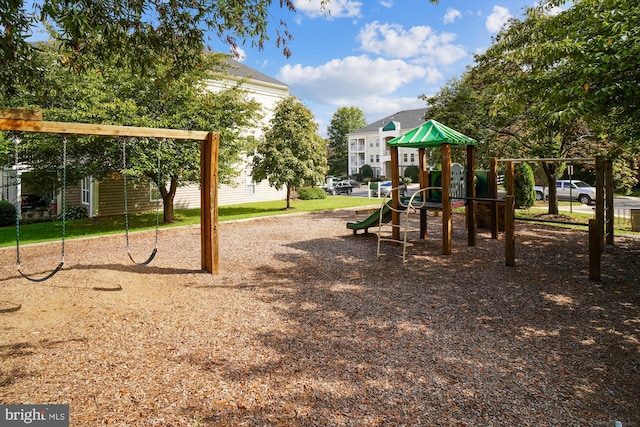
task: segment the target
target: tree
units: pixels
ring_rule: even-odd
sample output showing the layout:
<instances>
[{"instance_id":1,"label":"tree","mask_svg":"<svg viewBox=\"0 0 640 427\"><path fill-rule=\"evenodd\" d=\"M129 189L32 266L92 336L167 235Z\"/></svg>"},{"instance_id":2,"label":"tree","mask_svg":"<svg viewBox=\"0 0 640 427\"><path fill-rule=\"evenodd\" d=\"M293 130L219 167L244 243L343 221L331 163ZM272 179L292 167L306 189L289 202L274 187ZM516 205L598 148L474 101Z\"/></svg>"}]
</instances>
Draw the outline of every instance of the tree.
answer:
<instances>
[{"instance_id":1,"label":"tree","mask_svg":"<svg viewBox=\"0 0 640 427\"><path fill-rule=\"evenodd\" d=\"M360 169L360 174L363 180L364 179L369 178L369 179L373 178L373 170L371 166L367 164L364 164Z\"/></svg>"},{"instance_id":2,"label":"tree","mask_svg":"<svg viewBox=\"0 0 640 427\"><path fill-rule=\"evenodd\" d=\"M515 206L518 208L529 208L534 205L536 199L534 176L531 167L526 163L518 163L514 165L514 184Z\"/></svg>"},{"instance_id":3,"label":"tree","mask_svg":"<svg viewBox=\"0 0 640 427\"><path fill-rule=\"evenodd\" d=\"M557 14L548 13L550 7L565 4L565 0L550 0L528 10L525 21L513 21L509 28L500 34L484 56L515 64L518 72L498 86L499 95L495 99L495 107L520 110L525 108L530 111L538 141L544 139L561 154L570 152L580 155L605 155L628 165L640 156L640 110L639 106L640 90L640 35L637 30L637 23L640 18L640 4L632 0L611 1L583 0L572 3L571 7ZM555 182L548 182L553 193ZM556 174L552 171L546 175L553 178Z\"/></svg>"},{"instance_id":4,"label":"tree","mask_svg":"<svg viewBox=\"0 0 640 427\"><path fill-rule=\"evenodd\" d=\"M268 178L270 185L278 189L286 185L286 208L290 208L291 189L310 183L314 183L322 181L326 172L326 157L324 141L316 132L318 127L310 110L296 98L291 96L281 100L275 107L274 115L265 131L264 142L257 147L253 160L252 178L256 183Z\"/></svg>"},{"instance_id":5,"label":"tree","mask_svg":"<svg viewBox=\"0 0 640 427\"><path fill-rule=\"evenodd\" d=\"M131 76L115 68L107 68L101 73L77 73L59 65L53 54L43 60L46 66L43 72L43 90L37 92L26 89L10 99L12 106L35 106L42 110L46 120L185 129L190 130L213 130L221 133L219 157L219 178L221 183L230 182L237 172L235 167L249 147L246 139L240 136L243 129L255 125L259 108L256 102L248 100L244 91L236 87L217 93L208 92L204 85L206 78L220 78L223 74L214 74L208 70L219 68L223 57L216 55L208 55L200 60L207 67L193 70L179 78L168 79L162 66L148 70L146 75ZM173 200L178 187L199 180L199 166L200 144L196 141L182 141L164 140L159 147L157 140L136 139L127 141L127 172L133 182L146 176L158 184L163 200L165 222L173 222ZM68 136L67 182L73 182L90 175L99 180L122 169L122 141L116 138ZM27 157L36 180L43 183L58 181L57 174L60 163L60 138L52 135L24 133L21 137L20 149L21 157ZM157 163L158 153L161 160L161 170L158 176Z\"/></svg>"},{"instance_id":6,"label":"tree","mask_svg":"<svg viewBox=\"0 0 640 427\"><path fill-rule=\"evenodd\" d=\"M419 180L419 174L420 170L418 166L409 166L405 169L404 174L405 178L410 178L412 183L413 182L418 182Z\"/></svg>"},{"instance_id":7,"label":"tree","mask_svg":"<svg viewBox=\"0 0 640 427\"><path fill-rule=\"evenodd\" d=\"M353 105L348 107L341 107L333 114L330 125L327 129L329 142L329 173L333 175L348 175L348 144L347 135L348 133L361 128L367 125L363 111Z\"/></svg>"},{"instance_id":8,"label":"tree","mask_svg":"<svg viewBox=\"0 0 640 427\"><path fill-rule=\"evenodd\" d=\"M287 57L291 54L288 45L291 35L284 20L279 20L273 32L269 23L272 0L254 0L218 1L200 0L171 2L147 0L136 1L120 0L32 0L3 1L0 11L0 61L7 72L0 72L0 89L7 89L30 81L38 76L38 70L31 68L28 61L37 47L27 43L36 26L46 26L59 48L58 55L69 67L79 71L114 64L139 74L158 63L166 65L175 76L199 66L200 53L205 50L204 31L211 31L234 49L248 41L261 49L271 37ZM281 0L278 7L295 12L294 0ZM328 1L321 0L322 6Z\"/></svg>"}]
</instances>

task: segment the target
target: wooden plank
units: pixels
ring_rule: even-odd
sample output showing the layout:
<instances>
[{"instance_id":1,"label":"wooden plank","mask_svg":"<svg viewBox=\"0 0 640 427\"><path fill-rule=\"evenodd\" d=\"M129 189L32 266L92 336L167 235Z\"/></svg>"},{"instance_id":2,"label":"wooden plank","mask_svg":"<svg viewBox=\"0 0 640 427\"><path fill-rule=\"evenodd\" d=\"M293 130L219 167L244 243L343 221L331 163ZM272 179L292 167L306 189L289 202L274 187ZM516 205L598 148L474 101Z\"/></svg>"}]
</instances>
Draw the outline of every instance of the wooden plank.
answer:
<instances>
[{"instance_id":1,"label":"wooden plank","mask_svg":"<svg viewBox=\"0 0 640 427\"><path fill-rule=\"evenodd\" d=\"M89 135L109 136L132 137L165 138L170 139L203 141L208 136L209 132L155 128L149 128L126 126L102 125L79 123L53 122L28 120L0 119L0 131L16 131L46 133Z\"/></svg>"},{"instance_id":2,"label":"wooden plank","mask_svg":"<svg viewBox=\"0 0 640 427\"><path fill-rule=\"evenodd\" d=\"M441 165L442 169L441 174L442 196L442 253L445 255L450 255L452 251L452 213L450 196L451 174L451 155L450 144L441 144Z\"/></svg>"},{"instance_id":3,"label":"wooden plank","mask_svg":"<svg viewBox=\"0 0 640 427\"><path fill-rule=\"evenodd\" d=\"M595 162L595 157L580 157L578 158L511 158L497 159L498 162L528 163L535 162L580 162L591 163Z\"/></svg>"},{"instance_id":4,"label":"wooden plank","mask_svg":"<svg viewBox=\"0 0 640 427\"><path fill-rule=\"evenodd\" d=\"M606 222L605 233L606 235L605 242L608 246L614 244L614 224L615 220L614 209L614 191L613 180L612 163L611 159L605 159L604 164L604 177L605 195L606 199L605 202L606 210L605 214Z\"/></svg>"},{"instance_id":5,"label":"wooden plank","mask_svg":"<svg viewBox=\"0 0 640 427\"><path fill-rule=\"evenodd\" d=\"M589 219L589 279L592 281L601 281L601 262L600 233L601 227L597 219Z\"/></svg>"},{"instance_id":6,"label":"wooden plank","mask_svg":"<svg viewBox=\"0 0 640 427\"><path fill-rule=\"evenodd\" d=\"M419 187L421 190L427 188L429 185L429 172L427 167L426 154L426 150L423 148L419 148ZM420 209L419 216L419 220L420 238L425 240L428 238L427 215L427 209ZM420 192L424 200L426 200L428 196L427 191Z\"/></svg>"},{"instance_id":7,"label":"wooden plank","mask_svg":"<svg viewBox=\"0 0 640 427\"><path fill-rule=\"evenodd\" d=\"M605 171L604 158L599 155L596 159L596 181L595 185L596 189L596 200L595 217L598 221L598 225L600 233L600 250L604 250L604 242L605 208Z\"/></svg>"},{"instance_id":8,"label":"wooden plank","mask_svg":"<svg viewBox=\"0 0 640 427\"><path fill-rule=\"evenodd\" d=\"M498 165L498 159L493 157L490 161L490 168L488 174L488 197L493 199L497 199L498 193L497 185ZM492 240L498 238L499 221L498 220L498 208L496 204L492 202L490 209L491 219L490 217L491 235Z\"/></svg>"},{"instance_id":9,"label":"wooden plank","mask_svg":"<svg viewBox=\"0 0 640 427\"><path fill-rule=\"evenodd\" d=\"M472 198L467 200L466 209L466 213L468 236L468 246L476 246L477 223L476 220L476 203L473 199L476 197L475 176L475 146L471 145L467 145L466 154L466 159L467 163L466 168L466 181L467 179L466 198Z\"/></svg>"},{"instance_id":10,"label":"wooden plank","mask_svg":"<svg viewBox=\"0 0 640 427\"><path fill-rule=\"evenodd\" d=\"M505 194L513 196L515 195L514 190L515 192L514 179L514 163L510 161L506 163L506 187L507 193Z\"/></svg>"},{"instance_id":11,"label":"wooden plank","mask_svg":"<svg viewBox=\"0 0 640 427\"><path fill-rule=\"evenodd\" d=\"M2 109L0 112L0 119L23 120L38 121L42 121L42 114L40 111L28 109Z\"/></svg>"},{"instance_id":12,"label":"wooden plank","mask_svg":"<svg viewBox=\"0 0 640 427\"><path fill-rule=\"evenodd\" d=\"M393 224L392 231L392 238L395 240L400 240L400 222L399 201L399 191L392 191L392 224ZM398 147L394 146L390 147L391 161L392 188L399 186L399 160Z\"/></svg>"},{"instance_id":13,"label":"wooden plank","mask_svg":"<svg viewBox=\"0 0 640 427\"><path fill-rule=\"evenodd\" d=\"M219 250L217 194L218 190L218 158L219 134L215 133L209 133L207 138L201 142L201 253L201 261L202 269L213 274L218 274L219 270Z\"/></svg>"},{"instance_id":14,"label":"wooden plank","mask_svg":"<svg viewBox=\"0 0 640 427\"><path fill-rule=\"evenodd\" d=\"M505 265L510 266L515 266L515 226L514 221L515 203L515 199L513 195L507 195L505 198Z\"/></svg>"}]
</instances>

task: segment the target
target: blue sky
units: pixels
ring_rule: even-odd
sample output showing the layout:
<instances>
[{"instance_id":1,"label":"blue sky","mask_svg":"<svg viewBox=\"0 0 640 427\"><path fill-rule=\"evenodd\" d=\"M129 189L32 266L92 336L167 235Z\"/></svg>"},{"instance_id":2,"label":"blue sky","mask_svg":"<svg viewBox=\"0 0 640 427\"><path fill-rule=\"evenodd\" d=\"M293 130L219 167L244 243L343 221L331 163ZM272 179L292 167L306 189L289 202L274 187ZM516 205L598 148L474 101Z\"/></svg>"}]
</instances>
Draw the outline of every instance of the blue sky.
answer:
<instances>
[{"instance_id":1,"label":"blue sky","mask_svg":"<svg viewBox=\"0 0 640 427\"><path fill-rule=\"evenodd\" d=\"M399 111L425 107L425 103L417 98L421 94L432 95L452 77L460 76L467 66L473 63L472 53L483 52L491 43L491 39L509 17L521 17L525 7L534 5L536 0L441 0L439 5L433 5L427 0L331 0L327 13L320 11L320 0L295 0L297 10L296 14L274 7L272 11L272 23L284 19L294 38L290 43L291 57L286 59L274 42L267 42L262 52L248 45L240 46L244 63L287 84L292 95L298 97L314 114L319 125L319 133L324 137L333 114L341 106L356 106L364 112L369 123ZM228 47L216 40L215 36L206 42L213 50L228 51Z\"/></svg>"}]
</instances>

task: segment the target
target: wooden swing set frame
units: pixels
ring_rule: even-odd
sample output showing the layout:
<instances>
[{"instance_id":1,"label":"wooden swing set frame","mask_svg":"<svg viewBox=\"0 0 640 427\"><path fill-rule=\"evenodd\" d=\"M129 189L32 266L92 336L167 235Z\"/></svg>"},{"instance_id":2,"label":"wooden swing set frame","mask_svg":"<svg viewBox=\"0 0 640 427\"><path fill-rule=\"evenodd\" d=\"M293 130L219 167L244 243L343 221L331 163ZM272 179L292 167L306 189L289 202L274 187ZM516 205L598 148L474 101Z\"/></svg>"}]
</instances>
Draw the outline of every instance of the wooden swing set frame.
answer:
<instances>
[{"instance_id":1,"label":"wooden swing set frame","mask_svg":"<svg viewBox=\"0 0 640 427\"><path fill-rule=\"evenodd\" d=\"M41 112L31 110L15 109L0 110L0 131L8 131L40 133L87 135L125 137L158 138L200 141L201 146L200 161L201 176L200 180L201 192L201 269L215 275L219 273L218 201L218 169L219 133L213 132L138 127L43 121Z\"/></svg>"}]
</instances>

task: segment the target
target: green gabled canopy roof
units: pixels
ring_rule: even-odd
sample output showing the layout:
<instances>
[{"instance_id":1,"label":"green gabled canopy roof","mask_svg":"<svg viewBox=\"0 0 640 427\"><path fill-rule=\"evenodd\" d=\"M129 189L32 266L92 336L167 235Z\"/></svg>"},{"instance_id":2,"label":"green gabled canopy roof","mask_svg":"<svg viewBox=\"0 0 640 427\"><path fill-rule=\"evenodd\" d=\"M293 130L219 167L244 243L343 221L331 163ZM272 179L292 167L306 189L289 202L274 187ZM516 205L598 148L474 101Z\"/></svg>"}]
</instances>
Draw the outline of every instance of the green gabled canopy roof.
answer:
<instances>
[{"instance_id":1,"label":"green gabled canopy roof","mask_svg":"<svg viewBox=\"0 0 640 427\"><path fill-rule=\"evenodd\" d=\"M416 148L437 147L443 144L460 145L476 145L477 141L434 120L430 120L406 133L391 140L387 144L390 146Z\"/></svg>"}]
</instances>

